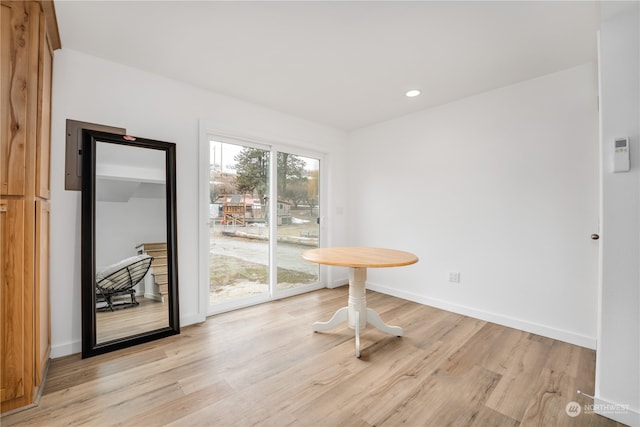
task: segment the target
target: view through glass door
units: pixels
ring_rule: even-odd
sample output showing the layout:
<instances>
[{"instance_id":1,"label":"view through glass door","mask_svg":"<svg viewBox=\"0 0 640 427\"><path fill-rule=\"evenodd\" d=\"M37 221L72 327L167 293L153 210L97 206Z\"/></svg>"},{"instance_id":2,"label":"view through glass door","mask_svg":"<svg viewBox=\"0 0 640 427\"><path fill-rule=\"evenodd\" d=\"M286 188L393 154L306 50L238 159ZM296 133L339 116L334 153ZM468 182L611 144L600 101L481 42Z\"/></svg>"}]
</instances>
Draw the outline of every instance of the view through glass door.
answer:
<instances>
[{"instance_id":1,"label":"view through glass door","mask_svg":"<svg viewBox=\"0 0 640 427\"><path fill-rule=\"evenodd\" d=\"M301 253L305 250L318 247L319 239L319 160L278 151L277 156L277 261L279 266L277 276L277 289L282 290L300 287L319 282L319 266L301 259Z\"/></svg>"},{"instance_id":2,"label":"view through glass door","mask_svg":"<svg viewBox=\"0 0 640 427\"><path fill-rule=\"evenodd\" d=\"M314 288L319 284L319 266L300 259L302 251L319 246L319 180L320 160L257 146L210 140L209 153L209 304L213 311L261 302ZM271 158L277 158L276 165L271 165Z\"/></svg>"}]
</instances>

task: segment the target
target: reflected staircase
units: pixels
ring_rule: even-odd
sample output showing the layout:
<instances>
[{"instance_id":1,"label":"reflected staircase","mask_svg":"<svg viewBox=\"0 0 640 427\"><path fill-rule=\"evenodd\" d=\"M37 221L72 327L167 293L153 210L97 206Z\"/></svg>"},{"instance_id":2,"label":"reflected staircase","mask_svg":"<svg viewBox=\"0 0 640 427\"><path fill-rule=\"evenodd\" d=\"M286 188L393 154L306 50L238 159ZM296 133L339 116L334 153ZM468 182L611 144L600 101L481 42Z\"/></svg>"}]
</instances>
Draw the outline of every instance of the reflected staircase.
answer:
<instances>
[{"instance_id":1,"label":"reflected staircase","mask_svg":"<svg viewBox=\"0 0 640 427\"><path fill-rule=\"evenodd\" d=\"M153 258L150 269L151 280L145 283L145 285L150 282L153 290L151 293L158 299L164 301L168 292L168 276L167 253L167 246L166 242L158 242L154 243L143 243L137 246L138 254L146 253ZM149 294L148 290L145 288L145 297Z\"/></svg>"}]
</instances>

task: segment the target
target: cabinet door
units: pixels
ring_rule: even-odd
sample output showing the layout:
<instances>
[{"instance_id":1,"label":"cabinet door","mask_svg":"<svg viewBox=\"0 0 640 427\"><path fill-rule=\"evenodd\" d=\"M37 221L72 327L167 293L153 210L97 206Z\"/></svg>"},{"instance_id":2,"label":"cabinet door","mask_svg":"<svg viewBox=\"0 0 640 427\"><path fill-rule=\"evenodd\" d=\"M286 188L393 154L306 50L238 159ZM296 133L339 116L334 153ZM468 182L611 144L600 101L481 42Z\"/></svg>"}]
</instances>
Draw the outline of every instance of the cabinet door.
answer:
<instances>
[{"instance_id":1,"label":"cabinet door","mask_svg":"<svg viewBox=\"0 0 640 427\"><path fill-rule=\"evenodd\" d=\"M25 394L25 366L24 341L30 334L25 334L24 315L24 297L25 293L24 262L25 247L24 236L24 200L0 200L0 258L1 262L0 277L0 370L3 374L0 378L0 401L5 401L21 397Z\"/></svg>"},{"instance_id":2,"label":"cabinet door","mask_svg":"<svg viewBox=\"0 0 640 427\"><path fill-rule=\"evenodd\" d=\"M26 2L2 2L0 9L1 30L0 45L0 85L1 108L0 115L0 195L25 195L27 191L27 183L30 169L27 164L30 147L36 136L37 102L37 51L40 14L37 5Z\"/></svg>"},{"instance_id":3,"label":"cabinet door","mask_svg":"<svg viewBox=\"0 0 640 427\"><path fill-rule=\"evenodd\" d=\"M41 200L36 200L36 207L35 261L35 300L36 304L35 315L36 315L35 324L36 329L35 333L36 356L35 361L36 365L35 374L35 385L39 386L43 379L44 373L50 353L50 308L49 285L49 230L50 206L49 202Z\"/></svg>"},{"instance_id":4,"label":"cabinet door","mask_svg":"<svg viewBox=\"0 0 640 427\"><path fill-rule=\"evenodd\" d=\"M36 150L36 185L35 192L36 196L46 199L50 199L50 146L51 112L51 99L53 50L50 39L45 27L45 21L42 15L40 20L39 65L38 92L38 128Z\"/></svg>"}]
</instances>

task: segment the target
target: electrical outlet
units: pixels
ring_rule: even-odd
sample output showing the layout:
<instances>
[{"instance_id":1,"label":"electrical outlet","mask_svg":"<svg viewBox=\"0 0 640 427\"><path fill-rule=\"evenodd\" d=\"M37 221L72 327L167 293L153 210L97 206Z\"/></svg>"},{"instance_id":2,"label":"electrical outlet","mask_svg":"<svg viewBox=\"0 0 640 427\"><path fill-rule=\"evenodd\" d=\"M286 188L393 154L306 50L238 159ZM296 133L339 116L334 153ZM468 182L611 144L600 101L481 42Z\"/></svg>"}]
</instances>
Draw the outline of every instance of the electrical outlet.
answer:
<instances>
[{"instance_id":1,"label":"electrical outlet","mask_svg":"<svg viewBox=\"0 0 640 427\"><path fill-rule=\"evenodd\" d=\"M454 283L460 283L460 274L461 273L452 271L450 272L449 273L449 282Z\"/></svg>"}]
</instances>

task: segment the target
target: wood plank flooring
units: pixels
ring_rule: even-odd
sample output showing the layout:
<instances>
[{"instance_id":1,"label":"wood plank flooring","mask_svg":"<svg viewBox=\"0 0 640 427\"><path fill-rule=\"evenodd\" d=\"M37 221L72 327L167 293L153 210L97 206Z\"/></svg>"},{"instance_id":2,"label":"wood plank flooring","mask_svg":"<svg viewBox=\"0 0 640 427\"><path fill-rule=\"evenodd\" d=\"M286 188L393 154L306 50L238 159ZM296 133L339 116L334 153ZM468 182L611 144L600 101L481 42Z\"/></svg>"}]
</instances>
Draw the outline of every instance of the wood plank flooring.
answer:
<instances>
[{"instance_id":1,"label":"wood plank flooring","mask_svg":"<svg viewBox=\"0 0 640 427\"><path fill-rule=\"evenodd\" d=\"M180 335L84 360L77 355L52 360L40 406L0 418L2 426L327 426L618 426L614 421L585 412L572 419L564 409L571 400L583 405L593 403L576 393L577 389L592 395L594 390L595 351L368 291L368 305L378 311L387 323L404 327L405 337L392 337L369 327L361 335L362 358L355 358L353 332L344 325L323 333L312 333L311 322L329 319L336 309L347 304L347 287L319 291L211 317L201 324L183 328Z\"/></svg>"},{"instance_id":2,"label":"wood plank flooring","mask_svg":"<svg viewBox=\"0 0 640 427\"><path fill-rule=\"evenodd\" d=\"M169 309L167 303L156 301L142 297L136 297L140 305L121 309L117 309L113 311L96 311L96 336L98 344L136 334L164 328L169 326ZM131 301L128 296L126 301Z\"/></svg>"}]
</instances>

